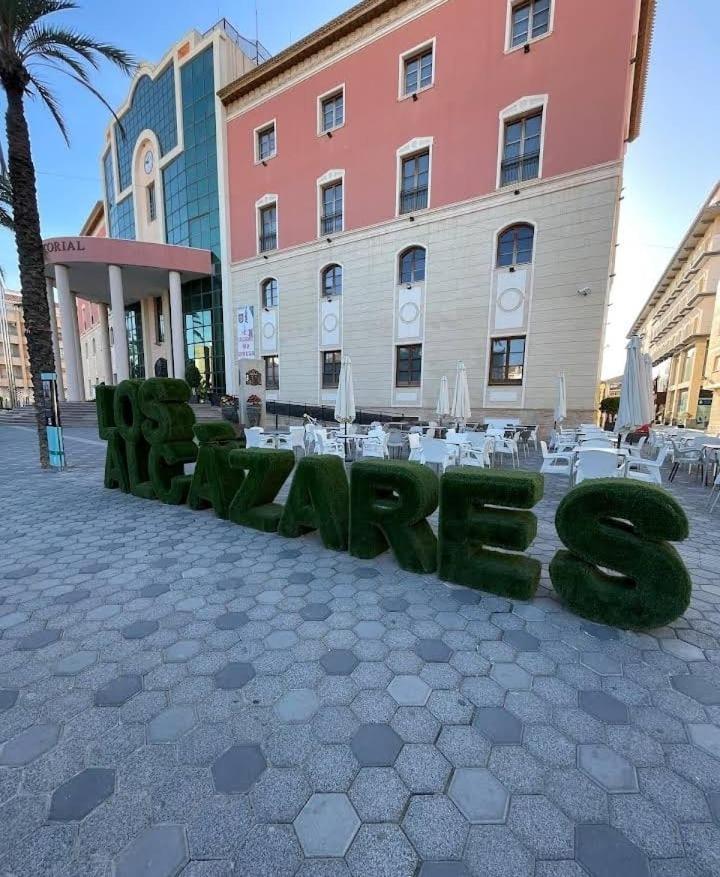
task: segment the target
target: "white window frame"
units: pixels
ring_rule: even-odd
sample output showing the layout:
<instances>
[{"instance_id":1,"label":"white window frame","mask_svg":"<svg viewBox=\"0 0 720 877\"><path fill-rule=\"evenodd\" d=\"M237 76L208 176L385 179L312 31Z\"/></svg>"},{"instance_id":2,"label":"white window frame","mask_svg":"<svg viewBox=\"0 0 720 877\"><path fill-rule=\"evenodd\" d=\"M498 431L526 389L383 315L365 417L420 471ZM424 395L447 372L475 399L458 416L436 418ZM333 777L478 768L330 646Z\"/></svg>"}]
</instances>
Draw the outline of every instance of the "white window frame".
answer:
<instances>
[{"instance_id":1,"label":"white window frame","mask_svg":"<svg viewBox=\"0 0 720 877\"><path fill-rule=\"evenodd\" d=\"M342 290L340 294L333 297L340 298L344 295L345 279L345 273L344 264L341 262L332 260L325 263L320 267L318 274L319 298L321 302L334 296L326 296L324 292L324 275L327 270L332 267L338 267L341 269L342 277Z\"/></svg>"},{"instance_id":2,"label":"white window frame","mask_svg":"<svg viewBox=\"0 0 720 877\"><path fill-rule=\"evenodd\" d=\"M344 82L318 96L317 101L317 134L321 137L325 137L329 134L341 129L345 126L347 115L346 92L346 86ZM323 129L323 122L324 118L323 109L323 102L329 98L342 95L343 99L343 122L328 129Z\"/></svg>"},{"instance_id":3,"label":"white window frame","mask_svg":"<svg viewBox=\"0 0 720 877\"><path fill-rule=\"evenodd\" d=\"M271 160L277 156L278 152L278 132L276 119L274 118L258 126L253 131L254 153L254 163L257 165ZM260 135L271 127L274 129L275 141L275 150L271 155L261 158L259 149L260 143Z\"/></svg>"},{"instance_id":4,"label":"white window frame","mask_svg":"<svg viewBox=\"0 0 720 877\"><path fill-rule=\"evenodd\" d=\"M496 189L519 189L537 183L543 179L544 152L546 140L546 131L549 99L547 94L542 95L526 96L499 111L496 181ZM530 180L522 181L512 184L502 185L501 179L502 173L502 159L504 147L505 126L508 123L533 114L539 110L542 110L542 118L540 138L540 149L538 169L538 176Z\"/></svg>"},{"instance_id":5,"label":"white window frame","mask_svg":"<svg viewBox=\"0 0 720 877\"><path fill-rule=\"evenodd\" d=\"M436 78L437 57L436 44L437 40L435 36L423 42L404 52L399 56L398 75L398 101L412 99L416 96L434 87ZM420 88L416 91L405 93L405 62L414 56L422 54L426 49L431 49L433 58L431 82L427 85Z\"/></svg>"},{"instance_id":6,"label":"white window frame","mask_svg":"<svg viewBox=\"0 0 720 877\"><path fill-rule=\"evenodd\" d=\"M264 195L255 202L256 238L255 237L257 255L263 257L280 249L279 224L279 199L277 194L271 194L269 193ZM274 205L276 209L276 246L274 250L261 251L260 246L261 222L260 217L262 208L266 207Z\"/></svg>"},{"instance_id":7,"label":"white window frame","mask_svg":"<svg viewBox=\"0 0 720 877\"><path fill-rule=\"evenodd\" d=\"M317 238L323 238L332 237L345 231L346 225L346 200L345 169L333 169L328 171L316 180L316 208L317 218L316 222L317 232ZM323 234L322 229L323 193L324 187L338 182L342 183L343 194L342 217L342 229L328 234Z\"/></svg>"},{"instance_id":8,"label":"white window frame","mask_svg":"<svg viewBox=\"0 0 720 877\"><path fill-rule=\"evenodd\" d=\"M414 213L422 213L430 209L432 205L432 177L434 137L419 137L411 140L396 150L396 182L395 205L395 217L414 215ZM428 182L428 206L418 211L412 213L400 213L400 197L402 182L402 168L403 160L423 151L428 151L429 155Z\"/></svg>"},{"instance_id":9,"label":"white window frame","mask_svg":"<svg viewBox=\"0 0 720 877\"><path fill-rule=\"evenodd\" d=\"M259 296L260 308L261 310L270 311L277 310L279 307L280 288L278 278L273 274L268 274L259 281ZM264 301L264 286L269 281L275 281L277 292L278 304L271 306L266 305Z\"/></svg>"},{"instance_id":10,"label":"white window frame","mask_svg":"<svg viewBox=\"0 0 720 877\"><path fill-rule=\"evenodd\" d=\"M524 50L525 46L538 42L548 37L553 33L554 27L555 0L550 0L548 31L536 37L529 36L526 42L521 43L516 46L511 46L512 34L512 15L515 8L522 5L529 0L507 0L506 30L504 54L510 54L515 52Z\"/></svg>"}]
</instances>

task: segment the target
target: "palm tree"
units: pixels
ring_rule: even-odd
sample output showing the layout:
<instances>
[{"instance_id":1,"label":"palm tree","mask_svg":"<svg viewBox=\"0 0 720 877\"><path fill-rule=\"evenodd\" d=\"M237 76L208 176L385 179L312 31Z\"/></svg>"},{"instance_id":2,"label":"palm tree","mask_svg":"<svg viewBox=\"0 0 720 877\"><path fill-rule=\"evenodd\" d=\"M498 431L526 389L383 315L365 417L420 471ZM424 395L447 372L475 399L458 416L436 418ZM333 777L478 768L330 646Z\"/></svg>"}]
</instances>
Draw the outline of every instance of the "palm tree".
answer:
<instances>
[{"instance_id":1,"label":"palm tree","mask_svg":"<svg viewBox=\"0 0 720 877\"><path fill-rule=\"evenodd\" d=\"M44 264L36 188L36 180L24 103L27 97L39 99L48 109L68 144L68 135L60 106L48 83L38 75L38 68L65 74L99 98L112 111L110 107L91 82L90 75L104 58L128 73L134 68L134 60L122 50L74 30L46 21L53 14L78 8L74 0L0 0L0 81L7 97L6 120L10 192L19 266L26 334L36 411L41 467L49 468L49 457L41 403L42 397L41 373L55 371L50 319L44 272Z\"/></svg>"}]
</instances>

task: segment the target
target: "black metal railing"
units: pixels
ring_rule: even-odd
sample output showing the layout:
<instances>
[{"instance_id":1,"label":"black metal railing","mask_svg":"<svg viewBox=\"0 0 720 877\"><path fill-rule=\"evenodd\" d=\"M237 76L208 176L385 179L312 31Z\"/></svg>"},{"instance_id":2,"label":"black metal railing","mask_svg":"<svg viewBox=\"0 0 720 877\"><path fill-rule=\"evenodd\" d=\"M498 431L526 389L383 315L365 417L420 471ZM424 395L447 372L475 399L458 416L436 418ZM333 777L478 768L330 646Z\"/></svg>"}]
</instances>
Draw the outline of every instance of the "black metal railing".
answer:
<instances>
[{"instance_id":1,"label":"black metal railing","mask_svg":"<svg viewBox=\"0 0 720 877\"><path fill-rule=\"evenodd\" d=\"M301 423L305 414L322 424L337 425L334 416L334 405L322 405L303 403L274 401L266 400L265 409L267 417L275 417L275 429L289 424L290 420ZM395 423L399 422L412 423L418 420L417 416L408 416L403 413L399 414L368 409L356 409L356 415L354 423L360 425L368 425L374 422L389 423Z\"/></svg>"},{"instance_id":2,"label":"black metal railing","mask_svg":"<svg viewBox=\"0 0 720 877\"><path fill-rule=\"evenodd\" d=\"M275 249L277 246L277 232L271 232L269 233L261 234L259 238L259 251L264 252Z\"/></svg>"},{"instance_id":3,"label":"black metal railing","mask_svg":"<svg viewBox=\"0 0 720 877\"><path fill-rule=\"evenodd\" d=\"M428 204L428 188L424 187L401 192L400 199L400 214L408 213L427 208Z\"/></svg>"},{"instance_id":4,"label":"black metal railing","mask_svg":"<svg viewBox=\"0 0 720 877\"><path fill-rule=\"evenodd\" d=\"M504 160L501 165L501 185L507 185L537 178L539 174L539 153L533 153L510 160Z\"/></svg>"},{"instance_id":5,"label":"black metal railing","mask_svg":"<svg viewBox=\"0 0 720 877\"><path fill-rule=\"evenodd\" d=\"M329 234L342 231L343 221L343 216L342 212L338 212L324 215L321 219L321 230L323 235Z\"/></svg>"}]
</instances>

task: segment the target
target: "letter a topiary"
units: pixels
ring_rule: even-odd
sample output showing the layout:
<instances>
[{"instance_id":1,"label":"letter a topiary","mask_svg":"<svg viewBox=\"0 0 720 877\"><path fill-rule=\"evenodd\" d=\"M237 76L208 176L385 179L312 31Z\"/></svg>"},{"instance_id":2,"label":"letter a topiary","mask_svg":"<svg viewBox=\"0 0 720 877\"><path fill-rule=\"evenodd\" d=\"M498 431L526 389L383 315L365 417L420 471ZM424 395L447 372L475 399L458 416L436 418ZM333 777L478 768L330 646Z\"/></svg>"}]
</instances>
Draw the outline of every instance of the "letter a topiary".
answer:
<instances>
[{"instance_id":1,"label":"letter a topiary","mask_svg":"<svg viewBox=\"0 0 720 877\"><path fill-rule=\"evenodd\" d=\"M349 552L356 557L370 559L391 548L400 566L405 570L422 573L434 572L437 564L436 538L426 518L435 511L438 501L438 478L429 468L403 461L364 460L352 464L351 472L350 527Z\"/></svg>"},{"instance_id":2,"label":"letter a topiary","mask_svg":"<svg viewBox=\"0 0 720 877\"><path fill-rule=\"evenodd\" d=\"M285 537L294 538L317 529L326 548L339 551L347 549L348 536L349 494L348 482L343 461L335 455L321 455L304 458L299 462L279 524L278 532Z\"/></svg>"},{"instance_id":3,"label":"letter a topiary","mask_svg":"<svg viewBox=\"0 0 720 877\"><path fill-rule=\"evenodd\" d=\"M190 508L198 510L212 506L219 518L227 519L230 502L244 480L244 473L230 469L229 454L234 450L241 447L229 422L195 424L193 431L200 445L195 469L192 479L187 501Z\"/></svg>"},{"instance_id":4,"label":"letter a topiary","mask_svg":"<svg viewBox=\"0 0 720 877\"><path fill-rule=\"evenodd\" d=\"M98 424L99 437L104 440L108 440L112 431L116 428L114 413L114 399L116 387L102 384L96 387L96 408Z\"/></svg>"},{"instance_id":5,"label":"letter a topiary","mask_svg":"<svg viewBox=\"0 0 720 877\"><path fill-rule=\"evenodd\" d=\"M536 536L537 520L533 512L516 510L532 508L543 496L544 482L542 475L524 472L506 472L460 467L445 473L441 481L438 575L445 580L512 598L529 599L536 592L541 570L541 562L520 554L502 553L492 548L519 552L524 551Z\"/></svg>"},{"instance_id":6,"label":"letter a topiary","mask_svg":"<svg viewBox=\"0 0 720 877\"><path fill-rule=\"evenodd\" d=\"M245 473L245 478L232 500L229 509L229 519L235 523L245 525L264 532L276 532L284 506L274 502L278 492L292 471L295 461L294 452L287 450L254 448L230 451L229 460L231 469Z\"/></svg>"},{"instance_id":7,"label":"letter a topiary","mask_svg":"<svg viewBox=\"0 0 720 877\"><path fill-rule=\"evenodd\" d=\"M559 550L550 563L550 575L556 591L574 612L591 620L628 629L652 628L667 625L683 614L689 604L692 586L688 571L675 548L665 540L683 541L689 533L687 517L677 501L662 488L629 479L598 479L585 481L565 496L558 507L555 520L558 535L569 551ZM619 575L611 575L597 567L618 571Z\"/></svg>"}]
</instances>

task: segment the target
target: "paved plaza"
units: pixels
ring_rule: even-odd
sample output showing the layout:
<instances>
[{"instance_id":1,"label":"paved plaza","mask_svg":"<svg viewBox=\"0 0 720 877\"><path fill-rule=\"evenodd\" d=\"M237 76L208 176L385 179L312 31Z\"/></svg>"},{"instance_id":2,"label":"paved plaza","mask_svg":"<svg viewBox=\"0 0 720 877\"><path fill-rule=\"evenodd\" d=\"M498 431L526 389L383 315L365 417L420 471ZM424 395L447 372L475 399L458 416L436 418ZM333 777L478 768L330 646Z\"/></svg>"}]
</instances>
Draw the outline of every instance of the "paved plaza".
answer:
<instances>
[{"instance_id":1,"label":"paved plaza","mask_svg":"<svg viewBox=\"0 0 720 877\"><path fill-rule=\"evenodd\" d=\"M102 487L103 446L91 432L71 431L66 443L71 468L61 475L38 470L35 434L28 430L0 426L0 875L56 877L416 877L695 877L720 874L720 512L710 521L705 510L707 492L681 474L672 489L691 517L691 538L679 548L695 580L692 606L681 620L652 633L629 633L589 623L563 609L551 588L546 565L559 546L552 518L567 482L548 476L537 538L529 553L544 562L542 586L532 603L507 600L403 572L387 554L369 562L325 550L314 536L290 540L245 529L204 513L127 496Z\"/></svg>"}]
</instances>

